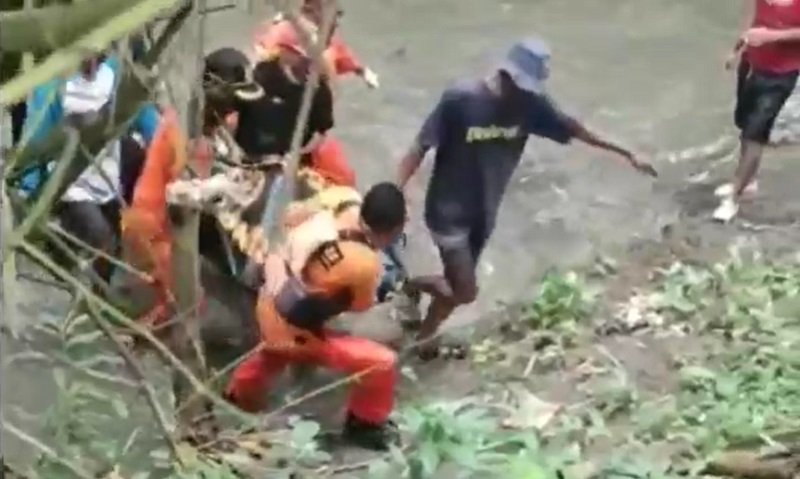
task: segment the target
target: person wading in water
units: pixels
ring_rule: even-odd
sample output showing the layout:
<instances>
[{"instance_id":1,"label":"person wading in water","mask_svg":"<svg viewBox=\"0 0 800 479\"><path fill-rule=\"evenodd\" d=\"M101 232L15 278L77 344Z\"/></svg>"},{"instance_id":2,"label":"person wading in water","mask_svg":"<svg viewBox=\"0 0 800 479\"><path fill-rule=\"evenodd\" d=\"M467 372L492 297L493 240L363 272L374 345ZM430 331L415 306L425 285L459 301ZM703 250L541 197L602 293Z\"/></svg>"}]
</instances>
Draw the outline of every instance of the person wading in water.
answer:
<instances>
[{"instance_id":1,"label":"person wading in water","mask_svg":"<svg viewBox=\"0 0 800 479\"><path fill-rule=\"evenodd\" d=\"M614 154L642 173L655 176L655 170L626 149L588 130L581 122L564 114L545 93L544 85L548 75L549 47L541 39L529 39L514 44L505 59L489 78L461 82L445 90L433 111L428 117L410 150L400 162L397 181L402 189L418 169L428 149L436 148L436 158L427 193L425 220L439 249L444 268L444 275L412 278L405 287L407 309L399 314L412 316L405 321L420 321L417 305L421 293L432 295L432 301L417 337L424 342L419 348L419 354L424 360L439 356L439 343L434 338L439 328L457 306L474 302L478 293L476 268L483 250L494 229L496 216L506 188L519 162L529 135L540 136L565 145L575 138L589 145Z\"/></svg>"},{"instance_id":2,"label":"person wading in water","mask_svg":"<svg viewBox=\"0 0 800 479\"><path fill-rule=\"evenodd\" d=\"M758 189L756 178L765 146L768 142L775 121L785 103L796 87L800 65L800 0L747 0L754 12L749 27L740 37L735 47L734 55L741 52L742 56L738 71L736 101L734 120L740 132L740 153L739 162L732 183L721 185L714 193L721 198L721 203L713 213L713 219L722 222L729 222L738 214L740 200L754 196ZM728 66L734 63L729 59Z\"/></svg>"}]
</instances>

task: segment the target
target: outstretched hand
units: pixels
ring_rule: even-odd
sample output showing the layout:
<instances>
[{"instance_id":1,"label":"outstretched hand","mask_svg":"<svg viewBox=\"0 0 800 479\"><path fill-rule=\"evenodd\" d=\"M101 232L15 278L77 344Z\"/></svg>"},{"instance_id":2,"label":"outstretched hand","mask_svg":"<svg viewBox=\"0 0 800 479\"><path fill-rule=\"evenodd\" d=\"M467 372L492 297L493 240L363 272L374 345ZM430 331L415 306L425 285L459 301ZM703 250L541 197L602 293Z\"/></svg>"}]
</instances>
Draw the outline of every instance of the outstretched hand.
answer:
<instances>
[{"instance_id":1,"label":"outstretched hand","mask_svg":"<svg viewBox=\"0 0 800 479\"><path fill-rule=\"evenodd\" d=\"M380 87L380 84L378 76L374 71L369 68L365 68L363 72L363 79L367 85L371 88L376 89Z\"/></svg>"},{"instance_id":2,"label":"outstretched hand","mask_svg":"<svg viewBox=\"0 0 800 479\"><path fill-rule=\"evenodd\" d=\"M632 167L633 167L640 173L648 175L652 177L657 177L658 173L653 166L649 163L636 157L635 155L631 154L627 156L627 158Z\"/></svg>"}]
</instances>

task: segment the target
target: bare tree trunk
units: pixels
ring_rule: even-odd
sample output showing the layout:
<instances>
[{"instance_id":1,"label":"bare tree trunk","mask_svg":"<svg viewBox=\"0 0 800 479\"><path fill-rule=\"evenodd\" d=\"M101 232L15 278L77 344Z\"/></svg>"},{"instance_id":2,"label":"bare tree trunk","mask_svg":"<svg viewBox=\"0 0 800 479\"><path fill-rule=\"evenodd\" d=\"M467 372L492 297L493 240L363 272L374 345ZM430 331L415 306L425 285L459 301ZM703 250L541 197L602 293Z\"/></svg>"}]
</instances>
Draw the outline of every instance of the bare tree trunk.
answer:
<instances>
[{"instance_id":1,"label":"bare tree trunk","mask_svg":"<svg viewBox=\"0 0 800 479\"><path fill-rule=\"evenodd\" d=\"M198 309L201 299L199 240L200 213L184 207L179 214L180 220L173 228L173 264L174 292L178 307L179 320L171 330L170 341L174 353L198 378L205 379L207 375L205 356L200 335L201 313ZM175 105L187 105L179 114L190 136L194 138L201 134L198 122L202 120L202 77L205 19L205 0L194 2L193 11L172 53L181 60L167 75L174 78L176 73L181 80L173 85L186 85L186 77L198 80L190 83L189 89L173 90ZM207 415L210 409L208 401L194 394L194 390L181 374L174 374L173 388L177 407L177 424L182 434L198 434L205 435L210 432L202 430L199 419Z\"/></svg>"}]
</instances>

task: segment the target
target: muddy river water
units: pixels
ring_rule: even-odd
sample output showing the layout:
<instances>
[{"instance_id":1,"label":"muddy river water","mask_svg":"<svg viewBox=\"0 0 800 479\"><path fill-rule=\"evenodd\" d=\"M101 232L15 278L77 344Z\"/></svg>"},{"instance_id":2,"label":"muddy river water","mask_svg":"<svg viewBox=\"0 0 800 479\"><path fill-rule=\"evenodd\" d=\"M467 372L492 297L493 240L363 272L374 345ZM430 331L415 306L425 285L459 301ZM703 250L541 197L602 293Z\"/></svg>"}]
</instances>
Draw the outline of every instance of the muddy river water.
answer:
<instances>
[{"instance_id":1,"label":"muddy river water","mask_svg":"<svg viewBox=\"0 0 800 479\"><path fill-rule=\"evenodd\" d=\"M381 75L381 89L370 91L356 79L342 81L334 133L342 139L358 173L360 186L394 177L395 166L446 83L461 77L485 74L514 40L535 33L549 40L553 48L551 93L562 106L595 128L656 159L666 152L704 144L730 133L734 77L721 66L739 27L742 8L740 0L370 0L346 0L341 32L365 63ZM523 300L533 294L536 279L550 266L579 263L602 251L626 245L635 238L655 238L681 215L681 203L675 200L675 190L685 177L685 168L664 161L655 164L662 174L656 181L640 176L621 163L581 146L561 147L534 139L508 192L496 230L481 265L481 298L476 305L458 311L454 324L463 324L493 308L497 301ZM22 405L35 414L51 400L52 389L46 371L16 365L3 369L2 387L4 414L14 417L8 405ZM421 223L423 193L430 165L414 180L408 263L415 272L433 272L438 266L437 257ZM264 18L259 8L253 14L241 9L214 14L209 24L207 49L225 45L243 45L254 24ZM65 299L47 290L26 286L19 306L29 322L57 318ZM5 453L12 458L26 449L4 438ZM4 353L17 349L10 341L3 340Z\"/></svg>"}]
</instances>

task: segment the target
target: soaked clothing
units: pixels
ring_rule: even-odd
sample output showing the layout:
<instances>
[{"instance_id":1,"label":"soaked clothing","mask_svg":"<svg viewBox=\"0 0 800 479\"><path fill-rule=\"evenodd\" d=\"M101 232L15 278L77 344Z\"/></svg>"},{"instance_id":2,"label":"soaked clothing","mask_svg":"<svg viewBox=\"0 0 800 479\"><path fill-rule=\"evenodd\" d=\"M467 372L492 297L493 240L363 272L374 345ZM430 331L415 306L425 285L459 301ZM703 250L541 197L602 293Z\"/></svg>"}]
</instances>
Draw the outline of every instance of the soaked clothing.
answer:
<instances>
[{"instance_id":1,"label":"soaked clothing","mask_svg":"<svg viewBox=\"0 0 800 479\"><path fill-rule=\"evenodd\" d=\"M761 144L768 143L775 121L787 100L795 88L800 68L800 42L779 42L756 47L747 46L744 52L737 79L737 98L734 116L736 126L740 129L742 138ZM800 0L790 0L787 5L782 5L765 0L757 0L753 27L765 27L777 29L800 28Z\"/></svg>"},{"instance_id":2,"label":"soaked clothing","mask_svg":"<svg viewBox=\"0 0 800 479\"><path fill-rule=\"evenodd\" d=\"M260 99L237 104L238 120L235 136L237 142L249 156L277 154L284 155L290 150L291 140L301 105L304 88L304 84L292 82L277 60L260 62L256 66L253 74L254 80L265 90L265 95ZM331 90L325 82L321 82L312 100L312 104L301 144L307 144L315 133L323 134L333 127L333 107Z\"/></svg>"},{"instance_id":3,"label":"soaked clothing","mask_svg":"<svg viewBox=\"0 0 800 479\"><path fill-rule=\"evenodd\" d=\"M507 186L519 162L529 135L541 136L563 144L570 141L573 134L567 119L547 97L530 94L508 106L501 103L482 81L471 81L458 84L446 90L431 114L427 118L418 136L418 142L423 148L436 148L435 162L427 193L425 212L426 222L440 248L447 249L468 249L476 261L494 228L497 214Z\"/></svg>"},{"instance_id":4,"label":"soaked clothing","mask_svg":"<svg viewBox=\"0 0 800 479\"><path fill-rule=\"evenodd\" d=\"M258 301L257 312L261 337L261 350L237 367L227 388L226 396L240 407L253 413L263 408L266 390L285 367L291 364L314 364L347 374L364 374L352 387L348 408L351 414L369 423L383 423L391 412L396 378L394 353L386 347L365 339L337 335L325 329L324 323L341 311L364 311L372 306L380 274L380 263L377 251L356 236L344 235L352 223L353 214L334 216L331 212L323 211L312 216L289 232L286 249L281 255L271 254L265 264L265 282ZM284 300L288 285L296 284L298 278L309 298L322 298L335 305L332 312L319 314L311 319L319 322L319 327L305 327L292 317L296 309L284 307Z\"/></svg>"},{"instance_id":5,"label":"soaked clothing","mask_svg":"<svg viewBox=\"0 0 800 479\"><path fill-rule=\"evenodd\" d=\"M776 120L786 102L793 92L797 84L798 72L776 73L754 69L744 62L740 65L736 104L734 114L735 125L740 129L742 138L761 144L767 144Z\"/></svg>"}]
</instances>

